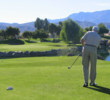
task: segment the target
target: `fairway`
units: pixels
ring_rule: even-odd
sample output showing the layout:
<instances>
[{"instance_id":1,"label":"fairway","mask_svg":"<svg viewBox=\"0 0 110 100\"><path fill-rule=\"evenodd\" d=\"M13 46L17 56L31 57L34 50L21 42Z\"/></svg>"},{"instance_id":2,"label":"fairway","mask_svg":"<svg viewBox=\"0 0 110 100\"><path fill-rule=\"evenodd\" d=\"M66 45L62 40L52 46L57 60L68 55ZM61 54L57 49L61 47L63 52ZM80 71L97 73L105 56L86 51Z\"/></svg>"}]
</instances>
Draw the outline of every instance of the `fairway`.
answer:
<instances>
[{"instance_id":1,"label":"fairway","mask_svg":"<svg viewBox=\"0 0 110 100\"><path fill-rule=\"evenodd\" d=\"M96 83L98 83L98 87L94 87L90 86L87 88L82 87L83 83L82 66L81 62L82 58L80 57L70 70L69 68L68 70L68 66L70 66L76 58L76 56L72 57L63 56L55 57L34 57L22 58L4 59L0 59L0 100L110 100L110 62L99 60L98 59L97 70L97 76ZM11 90L5 90L10 86L11 86L15 89Z\"/></svg>"},{"instance_id":2,"label":"fairway","mask_svg":"<svg viewBox=\"0 0 110 100\"><path fill-rule=\"evenodd\" d=\"M62 42L56 43L48 42L44 42L34 41L37 43L26 43L23 45L14 45L4 44L0 44L0 52L16 51L46 51L54 49L62 49L69 48L66 46L68 45Z\"/></svg>"}]
</instances>

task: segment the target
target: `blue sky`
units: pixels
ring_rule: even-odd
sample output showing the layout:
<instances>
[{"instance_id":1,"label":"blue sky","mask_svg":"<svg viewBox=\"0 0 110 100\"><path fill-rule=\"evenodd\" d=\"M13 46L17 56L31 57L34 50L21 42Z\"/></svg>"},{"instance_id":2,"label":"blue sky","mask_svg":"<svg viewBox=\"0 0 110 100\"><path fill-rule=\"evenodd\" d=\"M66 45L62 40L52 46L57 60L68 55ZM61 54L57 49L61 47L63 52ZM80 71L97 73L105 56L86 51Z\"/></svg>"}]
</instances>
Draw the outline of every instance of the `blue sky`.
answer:
<instances>
[{"instance_id":1,"label":"blue sky","mask_svg":"<svg viewBox=\"0 0 110 100\"><path fill-rule=\"evenodd\" d=\"M73 13L84 12L91 12L105 10L110 10L110 0L0 0L0 22L17 23L23 23L28 22L35 21L37 17L41 18L42 19L46 18L53 19L65 18L66 17Z\"/></svg>"}]
</instances>

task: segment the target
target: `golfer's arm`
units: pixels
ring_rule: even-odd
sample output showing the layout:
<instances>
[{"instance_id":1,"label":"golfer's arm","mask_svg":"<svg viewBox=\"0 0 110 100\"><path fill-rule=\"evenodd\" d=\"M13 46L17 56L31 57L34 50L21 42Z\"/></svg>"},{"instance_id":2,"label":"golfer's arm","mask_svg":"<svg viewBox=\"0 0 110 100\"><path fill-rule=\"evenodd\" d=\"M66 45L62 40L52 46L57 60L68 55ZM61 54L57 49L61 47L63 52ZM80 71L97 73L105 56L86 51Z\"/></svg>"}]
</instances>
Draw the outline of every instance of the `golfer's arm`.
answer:
<instances>
[{"instance_id":1,"label":"golfer's arm","mask_svg":"<svg viewBox=\"0 0 110 100\"><path fill-rule=\"evenodd\" d=\"M84 47L85 43L85 42L82 38L81 43Z\"/></svg>"}]
</instances>

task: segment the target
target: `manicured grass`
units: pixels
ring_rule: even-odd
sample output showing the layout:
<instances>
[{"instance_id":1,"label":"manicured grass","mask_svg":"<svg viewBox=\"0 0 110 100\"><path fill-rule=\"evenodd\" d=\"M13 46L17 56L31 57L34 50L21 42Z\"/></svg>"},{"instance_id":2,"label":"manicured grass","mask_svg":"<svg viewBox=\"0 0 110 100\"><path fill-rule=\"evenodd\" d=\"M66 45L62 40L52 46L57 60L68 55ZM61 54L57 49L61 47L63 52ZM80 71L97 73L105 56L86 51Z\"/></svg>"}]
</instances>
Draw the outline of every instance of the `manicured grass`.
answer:
<instances>
[{"instance_id":1,"label":"manicured grass","mask_svg":"<svg viewBox=\"0 0 110 100\"><path fill-rule=\"evenodd\" d=\"M87 88L82 87L83 81L82 68L81 61L81 57L79 58L72 68L73 69L67 69L67 67L71 65L76 58L76 56L74 57L61 56L57 57L37 57L23 58L5 59L1 59L0 62L0 100L109 100L110 98L110 77L110 62L109 62L98 60L97 69L97 77L96 81L100 87L92 87L90 86ZM5 90L8 86L12 86L14 89L9 91Z\"/></svg>"},{"instance_id":2,"label":"manicured grass","mask_svg":"<svg viewBox=\"0 0 110 100\"><path fill-rule=\"evenodd\" d=\"M48 42L39 42L35 43L27 43L23 45L12 45L4 44L0 44L0 51L8 52L9 51L47 51L53 49L62 49L67 48L67 44L66 44L63 42L56 43Z\"/></svg>"}]
</instances>

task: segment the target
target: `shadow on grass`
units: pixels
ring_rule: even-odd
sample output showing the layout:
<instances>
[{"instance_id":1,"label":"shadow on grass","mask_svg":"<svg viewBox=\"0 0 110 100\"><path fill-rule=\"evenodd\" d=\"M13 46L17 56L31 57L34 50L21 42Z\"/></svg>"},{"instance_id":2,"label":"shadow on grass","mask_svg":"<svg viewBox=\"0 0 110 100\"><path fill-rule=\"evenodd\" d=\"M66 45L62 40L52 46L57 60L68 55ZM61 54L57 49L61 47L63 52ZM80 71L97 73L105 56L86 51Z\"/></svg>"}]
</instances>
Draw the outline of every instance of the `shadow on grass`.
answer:
<instances>
[{"instance_id":1,"label":"shadow on grass","mask_svg":"<svg viewBox=\"0 0 110 100\"><path fill-rule=\"evenodd\" d=\"M98 86L90 87L87 88L100 92L107 94L109 94L110 96L110 88L108 88L100 86L96 85Z\"/></svg>"},{"instance_id":2,"label":"shadow on grass","mask_svg":"<svg viewBox=\"0 0 110 100\"><path fill-rule=\"evenodd\" d=\"M64 47L64 45L50 45L48 46L60 47Z\"/></svg>"},{"instance_id":3,"label":"shadow on grass","mask_svg":"<svg viewBox=\"0 0 110 100\"><path fill-rule=\"evenodd\" d=\"M0 40L0 44L4 44L15 45L24 45L25 44L23 40L17 39L9 39L7 40Z\"/></svg>"},{"instance_id":4,"label":"shadow on grass","mask_svg":"<svg viewBox=\"0 0 110 100\"><path fill-rule=\"evenodd\" d=\"M24 40L28 43L38 43L36 41L26 40Z\"/></svg>"}]
</instances>

